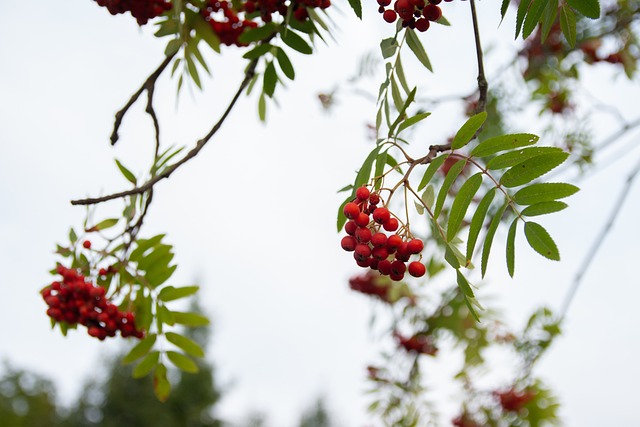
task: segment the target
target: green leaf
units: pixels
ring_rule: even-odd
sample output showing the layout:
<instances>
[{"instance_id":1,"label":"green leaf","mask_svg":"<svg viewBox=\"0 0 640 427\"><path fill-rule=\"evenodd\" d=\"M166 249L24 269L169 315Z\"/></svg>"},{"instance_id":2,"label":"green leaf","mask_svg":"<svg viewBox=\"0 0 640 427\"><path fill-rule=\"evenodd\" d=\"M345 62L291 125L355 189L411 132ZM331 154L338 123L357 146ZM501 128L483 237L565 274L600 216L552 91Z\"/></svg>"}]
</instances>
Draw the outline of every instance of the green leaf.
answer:
<instances>
[{"instance_id":1,"label":"green leaf","mask_svg":"<svg viewBox=\"0 0 640 427\"><path fill-rule=\"evenodd\" d=\"M456 235L466 214L468 208L474 196L480 187L483 179L481 171L468 179L460 188L452 204L449 216L446 235L447 237L447 241L451 241Z\"/></svg>"},{"instance_id":2,"label":"green leaf","mask_svg":"<svg viewBox=\"0 0 640 427\"><path fill-rule=\"evenodd\" d=\"M379 153L376 159L375 169L374 176L380 176L383 174L385 165L387 164L388 151L384 151ZM375 189L378 190L382 184L382 180L379 179L375 181Z\"/></svg>"},{"instance_id":3,"label":"green leaf","mask_svg":"<svg viewBox=\"0 0 640 427\"><path fill-rule=\"evenodd\" d=\"M460 268L461 266L460 262L454 251L451 246L452 245L446 244L445 253L445 260L456 270Z\"/></svg>"},{"instance_id":4,"label":"green leaf","mask_svg":"<svg viewBox=\"0 0 640 427\"><path fill-rule=\"evenodd\" d=\"M267 65L264 73L263 88L265 94L270 97L274 97L273 96L278 79L277 74L272 60Z\"/></svg>"},{"instance_id":5,"label":"green leaf","mask_svg":"<svg viewBox=\"0 0 640 427\"><path fill-rule=\"evenodd\" d=\"M566 203L558 201L550 201L546 202L539 203L529 206L522 211L521 215L530 217L543 215L556 212L563 210L569 206Z\"/></svg>"},{"instance_id":6,"label":"green leaf","mask_svg":"<svg viewBox=\"0 0 640 427\"><path fill-rule=\"evenodd\" d=\"M175 19L168 18L157 23L158 29L154 34L155 37L162 37L170 35L176 35L179 31L179 26L178 21L174 20Z\"/></svg>"},{"instance_id":7,"label":"green leaf","mask_svg":"<svg viewBox=\"0 0 640 427\"><path fill-rule=\"evenodd\" d=\"M278 30L278 25L272 22L265 24L262 26L245 30L242 33L238 38L239 42L247 44L254 42L260 41L266 39Z\"/></svg>"},{"instance_id":8,"label":"green leaf","mask_svg":"<svg viewBox=\"0 0 640 427\"><path fill-rule=\"evenodd\" d=\"M532 0L521 0L517 11L516 22L516 31L515 38L517 39L520 33L521 28L528 10Z\"/></svg>"},{"instance_id":9,"label":"green leaf","mask_svg":"<svg viewBox=\"0 0 640 427\"><path fill-rule=\"evenodd\" d=\"M165 235L161 234L162 235L157 235L149 239L138 239L136 243L137 244L136 248L131 253L128 260L136 262L139 261L146 252L153 247L154 247L160 243L162 239Z\"/></svg>"},{"instance_id":10,"label":"green leaf","mask_svg":"<svg viewBox=\"0 0 640 427\"><path fill-rule=\"evenodd\" d=\"M567 41L571 47L574 47L576 43L576 18L574 12L566 3L562 5L560 15L560 23L562 31Z\"/></svg>"},{"instance_id":11,"label":"green leaf","mask_svg":"<svg viewBox=\"0 0 640 427\"><path fill-rule=\"evenodd\" d=\"M78 239L77 235L74 229L72 228L71 227L68 236L71 243L75 243Z\"/></svg>"},{"instance_id":12,"label":"green leaf","mask_svg":"<svg viewBox=\"0 0 640 427\"><path fill-rule=\"evenodd\" d=\"M406 77L402 66L401 59L400 55L399 54L396 60L395 74L399 81L402 87L406 94L410 94L410 90L406 80Z\"/></svg>"},{"instance_id":13,"label":"green leaf","mask_svg":"<svg viewBox=\"0 0 640 427\"><path fill-rule=\"evenodd\" d=\"M171 253L172 247L169 245L163 245L158 245L147 255L142 258L138 261L138 269L140 270L147 271L153 268L158 268L159 265L163 267L167 266L173 258L175 256Z\"/></svg>"},{"instance_id":14,"label":"green leaf","mask_svg":"<svg viewBox=\"0 0 640 427\"><path fill-rule=\"evenodd\" d=\"M567 0L568 4L586 17L593 19L598 19L600 16L600 5L598 0Z\"/></svg>"},{"instance_id":15,"label":"green leaf","mask_svg":"<svg viewBox=\"0 0 640 427\"><path fill-rule=\"evenodd\" d=\"M220 52L220 41L217 35L213 30L211 26L204 18L200 13L193 13L192 25L198 37L205 41L215 52Z\"/></svg>"},{"instance_id":16,"label":"green leaf","mask_svg":"<svg viewBox=\"0 0 640 427\"><path fill-rule=\"evenodd\" d=\"M524 229L526 238L529 244L536 252L549 259L559 261L560 259L560 255L557 246L547 231L539 224L532 222L526 222Z\"/></svg>"},{"instance_id":17,"label":"green leaf","mask_svg":"<svg viewBox=\"0 0 640 427\"><path fill-rule=\"evenodd\" d=\"M508 271L510 276L513 277L515 269L515 240L517 228L517 224L519 219L517 216L513 221L509 229L507 237L506 248L506 259Z\"/></svg>"},{"instance_id":18,"label":"green leaf","mask_svg":"<svg viewBox=\"0 0 640 427\"><path fill-rule=\"evenodd\" d=\"M266 99L263 91L260 96L259 98L258 105L258 111L259 119L264 122L266 119Z\"/></svg>"},{"instance_id":19,"label":"green leaf","mask_svg":"<svg viewBox=\"0 0 640 427\"><path fill-rule=\"evenodd\" d=\"M466 159L460 159L450 168L447 174L440 190L439 190L434 211L434 217L438 217L444 204L446 198L449 190L453 183L464 168L466 164Z\"/></svg>"},{"instance_id":20,"label":"green leaf","mask_svg":"<svg viewBox=\"0 0 640 427\"><path fill-rule=\"evenodd\" d=\"M404 130L416 124L426 118L430 116L432 114L429 112L423 112L425 113L420 113L405 120L399 125L397 134L398 134Z\"/></svg>"},{"instance_id":21,"label":"green leaf","mask_svg":"<svg viewBox=\"0 0 640 427\"><path fill-rule=\"evenodd\" d=\"M421 42L418 37L412 29L406 28L406 40L407 44L416 57L429 71L433 72L432 66L425 50Z\"/></svg>"},{"instance_id":22,"label":"green leaf","mask_svg":"<svg viewBox=\"0 0 640 427\"><path fill-rule=\"evenodd\" d=\"M135 185L137 184L137 180L134 174L122 164L119 160L115 159L115 161L120 171L125 178L130 182Z\"/></svg>"},{"instance_id":23,"label":"green leaf","mask_svg":"<svg viewBox=\"0 0 640 427\"><path fill-rule=\"evenodd\" d=\"M157 287L161 285L169 279L173 274L177 268L177 264L172 266L168 266L165 268L151 269L153 270L148 271L145 277L150 286Z\"/></svg>"},{"instance_id":24,"label":"green leaf","mask_svg":"<svg viewBox=\"0 0 640 427\"><path fill-rule=\"evenodd\" d=\"M507 170L501 178L499 183L508 188L512 188L526 184L547 173L561 164L569 157L568 153L563 152L561 153L546 154L529 159Z\"/></svg>"},{"instance_id":25,"label":"green leaf","mask_svg":"<svg viewBox=\"0 0 640 427\"><path fill-rule=\"evenodd\" d=\"M478 131L484 123L487 117L487 113L483 111L469 118L458 131L455 136L452 142L452 149L455 150L463 147L468 144Z\"/></svg>"},{"instance_id":26,"label":"green leaf","mask_svg":"<svg viewBox=\"0 0 640 427\"><path fill-rule=\"evenodd\" d=\"M432 160L427 168L419 185L417 191L421 191L430 181L433 177L436 172L442 165L447 158L448 158L449 154L442 154Z\"/></svg>"},{"instance_id":27,"label":"green leaf","mask_svg":"<svg viewBox=\"0 0 640 427\"><path fill-rule=\"evenodd\" d=\"M566 183L536 183L521 189L513 196L513 200L520 205L531 205L560 199L568 197L576 193L579 189L574 185Z\"/></svg>"},{"instance_id":28,"label":"green leaf","mask_svg":"<svg viewBox=\"0 0 640 427\"><path fill-rule=\"evenodd\" d=\"M165 336L167 340L181 349L186 353L195 357L204 357L205 353L201 346L194 341L187 337L176 333L171 332L167 332Z\"/></svg>"},{"instance_id":29,"label":"green leaf","mask_svg":"<svg viewBox=\"0 0 640 427\"><path fill-rule=\"evenodd\" d=\"M170 392L170 384L167 378L167 369L165 365L161 363L156 366L154 374L153 383L154 392L156 396L159 401L164 402L168 399Z\"/></svg>"},{"instance_id":30,"label":"green leaf","mask_svg":"<svg viewBox=\"0 0 640 427\"><path fill-rule=\"evenodd\" d=\"M398 85L395 78L392 76L390 80L391 82L391 88L392 98L395 106L397 110L401 110L404 104L402 98Z\"/></svg>"},{"instance_id":31,"label":"green leaf","mask_svg":"<svg viewBox=\"0 0 640 427\"><path fill-rule=\"evenodd\" d=\"M270 52L273 47L273 45L266 43L264 44L260 44L251 50L247 52L243 55L243 58L252 60L264 55L268 52Z\"/></svg>"},{"instance_id":32,"label":"green leaf","mask_svg":"<svg viewBox=\"0 0 640 427\"><path fill-rule=\"evenodd\" d=\"M132 377L138 379L143 377L150 373L153 368L158 364L159 360L160 353L158 351L154 351L147 354L133 370Z\"/></svg>"},{"instance_id":33,"label":"green leaf","mask_svg":"<svg viewBox=\"0 0 640 427\"><path fill-rule=\"evenodd\" d=\"M376 146L369 154L358 172L355 181L353 185L352 199L355 194L355 190L365 184L367 184L370 178L372 166L377 156L381 146Z\"/></svg>"},{"instance_id":34,"label":"green leaf","mask_svg":"<svg viewBox=\"0 0 640 427\"><path fill-rule=\"evenodd\" d=\"M295 76L295 71L293 66L290 60L283 49L277 46L276 54L276 58L280 67L285 75L291 80L294 80Z\"/></svg>"},{"instance_id":35,"label":"green leaf","mask_svg":"<svg viewBox=\"0 0 640 427\"><path fill-rule=\"evenodd\" d=\"M123 358L121 362L123 365L127 365L144 356L149 352L155 343L157 338L157 334L149 334L129 351Z\"/></svg>"},{"instance_id":36,"label":"green leaf","mask_svg":"<svg viewBox=\"0 0 640 427\"><path fill-rule=\"evenodd\" d=\"M457 282L458 285L460 289L466 297L470 297L472 298L474 297L474 293L469 283L462 273L461 274L460 270L456 270Z\"/></svg>"},{"instance_id":37,"label":"green leaf","mask_svg":"<svg viewBox=\"0 0 640 427\"><path fill-rule=\"evenodd\" d=\"M361 1L359 0L349 0L349 3L354 12L359 19L362 19L362 8Z\"/></svg>"},{"instance_id":38,"label":"green leaf","mask_svg":"<svg viewBox=\"0 0 640 427\"><path fill-rule=\"evenodd\" d=\"M313 51L306 41L299 35L290 29L286 29L281 32L281 38L283 42L293 49L301 53L306 54L311 54Z\"/></svg>"},{"instance_id":39,"label":"green leaf","mask_svg":"<svg viewBox=\"0 0 640 427\"><path fill-rule=\"evenodd\" d=\"M422 200L426 206L430 209L431 209L435 200L435 190L434 186L430 184L426 188L424 192L421 197Z\"/></svg>"},{"instance_id":40,"label":"green leaf","mask_svg":"<svg viewBox=\"0 0 640 427\"><path fill-rule=\"evenodd\" d=\"M514 134L499 136L487 139L479 144L471 151L470 156L477 157L486 157L500 152L534 144L539 140L538 136L531 134L524 133L522 134Z\"/></svg>"},{"instance_id":41,"label":"green leaf","mask_svg":"<svg viewBox=\"0 0 640 427\"><path fill-rule=\"evenodd\" d=\"M110 218L104 220L92 227L86 230L88 232L93 232L103 230L110 228L114 226L119 222L119 218Z\"/></svg>"},{"instance_id":42,"label":"green leaf","mask_svg":"<svg viewBox=\"0 0 640 427\"><path fill-rule=\"evenodd\" d=\"M199 369L196 363L191 359L187 356L181 353L173 351L167 351L166 354L167 357L175 366L183 371L190 373L197 373Z\"/></svg>"},{"instance_id":43,"label":"green leaf","mask_svg":"<svg viewBox=\"0 0 640 427\"><path fill-rule=\"evenodd\" d=\"M389 126L389 136L391 136L396 128L405 118L405 113L409 106L414 100L416 94L417 86L409 93L403 105L398 112L398 116L394 123Z\"/></svg>"},{"instance_id":44,"label":"green leaf","mask_svg":"<svg viewBox=\"0 0 640 427\"><path fill-rule=\"evenodd\" d=\"M344 226L347 220L347 219L343 212L344 206L353 199L353 195L349 195L343 202L339 207L338 209L337 222L337 231L340 232Z\"/></svg>"},{"instance_id":45,"label":"green leaf","mask_svg":"<svg viewBox=\"0 0 640 427\"><path fill-rule=\"evenodd\" d=\"M510 1L511 0L502 0L501 9L501 23L506 14Z\"/></svg>"},{"instance_id":46,"label":"green leaf","mask_svg":"<svg viewBox=\"0 0 640 427\"><path fill-rule=\"evenodd\" d=\"M392 57L395 53L398 47L398 45L395 38L385 38L387 39L383 39L380 43L380 47L383 58L386 59Z\"/></svg>"},{"instance_id":47,"label":"green leaf","mask_svg":"<svg viewBox=\"0 0 640 427\"><path fill-rule=\"evenodd\" d=\"M481 321L474 306L475 305L479 306L479 304L475 298L470 298L466 296L464 296L464 300L466 305L469 310L470 313L477 322Z\"/></svg>"},{"instance_id":48,"label":"green leaf","mask_svg":"<svg viewBox=\"0 0 640 427\"><path fill-rule=\"evenodd\" d=\"M187 65L187 69L192 79L198 88L202 89L202 87L198 71L196 66L191 55L185 54L185 58Z\"/></svg>"},{"instance_id":49,"label":"green leaf","mask_svg":"<svg viewBox=\"0 0 640 427\"><path fill-rule=\"evenodd\" d=\"M481 274L484 278L486 271L489 257L494 237L498 227L501 223L502 217L509 203L505 202L498 210L493 217L486 235L483 245L483 250L481 260Z\"/></svg>"},{"instance_id":50,"label":"green leaf","mask_svg":"<svg viewBox=\"0 0 640 427\"><path fill-rule=\"evenodd\" d=\"M209 324L209 319L202 315L197 313L187 312L179 312L173 311L174 318L176 323L188 326L195 327L205 326Z\"/></svg>"},{"instance_id":51,"label":"green leaf","mask_svg":"<svg viewBox=\"0 0 640 427\"><path fill-rule=\"evenodd\" d=\"M163 332L162 331L162 324L166 324L171 326L175 325L175 320L173 315L171 311L164 305L157 302L156 305L156 320L158 327L159 333Z\"/></svg>"},{"instance_id":52,"label":"green leaf","mask_svg":"<svg viewBox=\"0 0 640 427\"><path fill-rule=\"evenodd\" d=\"M486 167L490 170L498 170L514 166L521 163L526 160L545 154L552 154L563 153L563 149L556 147L528 147L508 152L497 156L488 161Z\"/></svg>"},{"instance_id":53,"label":"green leaf","mask_svg":"<svg viewBox=\"0 0 640 427\"><path fill-rule=\"evenodd\" d=\"M530 6L526 17L524 21L523 30L523 40L529 37L536 27L541 19L549 0L533 0Z\"/></svg>"},{"instance_id":54,"label":"green leaf","mask_svg":"<svg viewBox=\"0 0 640 427\"><path fill-rule=\"evenodd\" d=\"M166 286L159 292L158 297L161 301L167 302L183 298L190 296L194 294L199 290L199 286L190 286L180 287L176 288L172 286Z\"/></svg>"},{"instance_id":55,"label":"green leaf","mask_svg":"<svg viewBox=\"0 0 640 427\"><path fill-rule=\"evenodd\" d=\"M541 34L541 43L544 44L547 38L550 33L551 29L556 21L558 9L558 0L550 0L546 8L544 13L544 17L542 21Z\"/></svg>"},{"instance_id":56,"label":"green leaf","mask_svg":"<svg viewBox=\"0 0 640 427\"><path fill-rule=\"evenodd\" d=\"M182 40L180 39L173 39L168 42L166 47L165 50L165 56L170 56L176 54L182 45Z\"/></svg>"}]
</instances>

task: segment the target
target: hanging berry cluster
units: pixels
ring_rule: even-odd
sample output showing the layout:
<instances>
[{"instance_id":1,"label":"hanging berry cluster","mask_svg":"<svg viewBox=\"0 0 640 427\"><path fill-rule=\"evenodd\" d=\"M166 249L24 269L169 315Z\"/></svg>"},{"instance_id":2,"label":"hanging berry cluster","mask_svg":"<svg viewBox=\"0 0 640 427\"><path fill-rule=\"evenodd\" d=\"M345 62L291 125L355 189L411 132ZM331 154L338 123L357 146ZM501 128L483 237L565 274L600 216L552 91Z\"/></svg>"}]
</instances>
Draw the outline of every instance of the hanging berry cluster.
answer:
<instances>
[{"instance_id":1,"label":"hanging berry cluster","mask_svg":"<svg viewBox=\"0 0 640 427\"><path fill-rule=\"evenodd\" d=\"M228 46L232 45L241 46L247 46L239 41L240 35L248 28L254 28L258 26L257 23L251 20L243 19L241 20L238 15L238 11L234 8L232 4L226 1L211 0L201 12L204 17L209 23L213 31L218 35L220 42ZM222 19L218 18L220 10L222 13Z\"/></svg>"},{"instance_id":2,"label":"hanging berry cluster","mask_svg":"<svg viewBox=\"0 0 640 427\"><path fill-rule=\"evenodd\" d=\"M128 12L136 19L139 25L145 25L149 20L161 15L166 11L172 9L172 3L167 0L95 0L98 5L107 8L112 15L121 14Z\"/></svg>"},{"instance_id":3,"label":"hanging berry cluster","mask_svg":"<svg viewBox=\"0 0 640 427\"><path fill-rule=\"evenodd\" d=\"M392 0L377 0L379 7L378 11L383 15L383 19L389 23L395 22L398 17L402 20L402 26L417 30L421 32L428 30L430 26L430 22L434 22L442 17L442 11L438 5L442 0L428 0L426 3L425 0L393 0L393 9L386 9L387 6L391 5ZM450 2L454 0L444 0L446 2Z\"/></svg>"},{"instance_id":4,"label":"hanging berry cluster","mask_svg":"<svg viewBox=\"0 0 640 427\"><path fill-rule=\"evenodd\" d=\"M399 221L394 218L386 207L377 207L381 200L379 194L370 192L367 187L360 187L356 192L356 200L345 205L343 213L349 220L345 225L346 236L341 240L341 246L345 251L354 252L354 258L360 267L376 270L383 275L388 275L393 281L399 281L403 279L406 272L415 277L422 277L426 272L426 266L417 260L407 264L412 255L420 254L424 247L422 240L410 237L409 229L405 229L402 235L396 233L388 235L383 231L396 232L399 227Z\"/></svg>"},{"instance_id":5,"label":"hanging berry cluster","mask_svg":"<svg viewBox=\"0 0 640 427\"><path fill-rule=\"evenodd\" d=\"M90 336L103 340L107 337L114 337L119 330L122 337L130 337L143 338L143 331L136 329L134 314L130 312L122 312L105 297L105 289L86 281L85 277L73 270L58 264L57 271L63 278L62 282L55 281L41 291L42 297L49 307L46 314L57 322L64 322L72 327L79 323L86 327ZM107 270L101 270L99 274L107 274Z\"/></svg>"},{"instance_id":6,"label":"hanging berry cluster","mask_svg":"<svg viewBox=\"0 0 640 427\"><path fill-rule=\"evenodd\" d=\"M324 9L328 8L331 4L330 0L292 0L288 2L285 0L248 0L244 5L244 10L248 13L259 12L263 22L271 22L273 18L272 15L275 13L280 14L283 18L287 16L288 7L291 7L293 12L292 16L299 21L305 21L308 17L307 8L317 8Z\"/></svg>"}]
</instances>

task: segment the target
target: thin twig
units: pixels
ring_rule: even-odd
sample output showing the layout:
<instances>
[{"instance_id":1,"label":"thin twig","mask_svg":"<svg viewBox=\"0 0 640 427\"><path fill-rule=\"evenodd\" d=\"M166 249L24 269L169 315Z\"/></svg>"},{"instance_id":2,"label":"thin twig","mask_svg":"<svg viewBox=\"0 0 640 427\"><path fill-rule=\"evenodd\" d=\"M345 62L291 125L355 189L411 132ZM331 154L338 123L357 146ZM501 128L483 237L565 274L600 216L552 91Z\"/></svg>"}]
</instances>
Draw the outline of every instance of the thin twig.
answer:
<instances>
[{"instance_id":1,"label":"thin twig","mask_svg":"<svg viewBox=\"0 0 640 427\"><path fill-rule=\"evenodd\" d=\"M171 61L175 55L175 52L174 54L167 56L155 71L149 76L138 90L132 96L125 106L121 110L116 113L113 131L111 137L111 145L115 145L119 138L118 131L121 125L123 119L129 109L146 89L148 93L148 100L146 112L150 114L157 128L157 119L152 107L153 91L156 81Z\"/></svg>"},{"instance_id":2,"label":"thin twig","mask_svg":"<svg viewBox=\"0 0 640 427\"><path fill-rule=\"evenodd\" d=\"M207 143L215 133L219 130L244 90L254 76L256 67L258 63L258 59L251 60L245 72L245 76L233 98L220 118L206 135L197 142L196 146L187 153L184 157L161 173L155 176L140 186L129 190L111 194L103 197L81 199L71 201L72 205L88 205L100 203L137 194L141 194L149 190L158 182L163 179L167 178L181 166L196 156Z\"/></svg>"},{"instance_id":3,"label":"thin twig","mask_svg":"<svg viewBox=\"0 0 640 427\"><path fill-rule=\"evenodd\" d=\"M479 98L475 113L485 111L486 107L488 87L488 83L486 79L483 62L483 54L480 39L479 27L478 22L475 3L475 0L470 0L470 4L473 24L478 68L478 77L477 77L479 93Z\"/></svg>"},{"instance_id":4,"label":"thin twig","mask_svg":"<svg viewBox=\"0 0 640 427\"><path fill-rule=\"evenodd\" d=\"M586 272L590 266L595 256L602 245L606 237L611 230L614 222L622 210L622 207L629 193L634 180L640 170L640 161L629 175L626 180L623 188L615 204L614 204L608 219L600 231L598 235L577 271L572 284L565 298L560 311L559 321L561 322L565 317Z\"/></svg>"}]
</instances>

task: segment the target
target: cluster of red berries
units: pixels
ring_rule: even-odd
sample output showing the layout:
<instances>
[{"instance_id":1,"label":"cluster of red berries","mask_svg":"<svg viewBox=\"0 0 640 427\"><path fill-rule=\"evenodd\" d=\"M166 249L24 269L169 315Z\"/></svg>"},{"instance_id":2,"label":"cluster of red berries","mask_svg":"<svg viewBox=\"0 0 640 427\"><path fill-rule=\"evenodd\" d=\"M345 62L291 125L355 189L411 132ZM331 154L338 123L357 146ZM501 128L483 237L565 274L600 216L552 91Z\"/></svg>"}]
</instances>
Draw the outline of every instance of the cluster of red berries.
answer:
<instances>
[{"instance_id":1,"label":"cluster of red berries","mask_svg":"<svg viewBox=\"0 0 640 427\"><path fill-rule=\"evenodd\" d=\"M143 338L143 331L136 329L134 314L130 312L122 312L105 297L105 289L86 281L85 277L73 270L58 264L57 271L63 278L62 282L55 281L40 292L48 306L47 315L57 322L65 322L70 325L80 324L87 327L90 336L103 340L107 337L114 337L119 330L122 337L130 337ZM107 274L108 270L100 269L100 275Z\"/></svg>"},{"instance_id":2,"label":"cluster of red berries","mask_svg":"<svg viewBox=\"0 0 640 427\"><path fill-rule=\"evenodd\" d=\"M388 280L380 281L381 276L375 272L370 270L363 274L354 276L349 279L349 286L352 290L381 299L383 301L390 302L389 295L389 291L391 287L391 283Z\"/></svg>"},{"instance_id":3,"label":"cluster of red berries","mask_svg":"<svg viewBox=\"0 0 640 427\"><path fill-rule=\"evenodd\" d=\"M429 29L430 23L436 21L442 17L442 10L438 5L442 0L394 0L393 5L393 9L384 9L390 5L392 0L377 0L379 7L378 11L383 15L383 19L389 23L394 23L399 16L402 21L402 26L417 30L423 32ZM446 2L450 2L454 0L444 0Z\"/></svg>"},{"instance_id":4,"label":"cluster of red berries","mask_svg":"<svg viewBox=\"0 0 640 427\"><path fill-rule=\"evenodd\" d=\"M399 281L403 279L406 272L415 277L422 277L426 272L426 266L417 260L406 265L412 255L421 253L425 244L419 239L406 240L398 234L387 235L383 231L392 232L398 230L399 224L398 220L392 216L388 208L376 206L380 203L380 196L376 193L372 193L365 187L360 187L356 192L356 200L345 205L343 212L349 220L345 225L346 236L341 239L341 247L346 251L354 253L354 258L359 266L376 270L383 275L388 275L393 281Z\"/></svg>"},{"instance_id":5,"label":"cluster of red berries","mask_svg":"<svg viewBox=\"0 0 640 427\"><path fill-rule=\"evenodd\" d=\"M301 22L308 18L307 8L315 8L326 9L331 5L331 0L292 0L289 7L286 0L248 0L244 5L244 10L248 13L259 12L261 19L265 22L271 22L273 13L277 13L286 18L288 12L288 8L291 7L293 12L292 15L295 19Z\"/></svg>"},{"instance_id":6,"label":"cluster of red berries","mask_svg":"<svg viewBox=\"0 0 640 427\"><path fill-rule=\"evenodd\" d=\"M408 352L412 352L434 356L438 350L436 346L433 343L430 337L422 334L418 334L408 337L403 336L397 332L394 332L394 336L398 342L399 346L404 348Z\"/></svg>"},{"instance_id":7,"label":"cluster of red berries","mask_svg":"<svg viewBox=\"0 0 640 427\"><path fill-rule=\"evenodd\" d=\"M512 388L508 390L499 392L499 391L492 392L494 396L497 397L503 410L507 411L518 412L529 402L535 397L535 393L529 390L523 391L519 391Z\"/></svg>"},{"instance_id":8,"label":"cluster of red berries","mask_svg":"<svg viewBox=\"0 0 640 427\"><path fill-rule=\"evenodd\" d=\"M95 0L98 5L107 8L112 15L120 14L129 11L131 14L137 21L139 25L144 25L151 19L161 15L166 11L172 9L172 3L167 0Z\"/></svg>"},{"instance_id":9,"label":"cluster of red berries","mask_svg":"<svg viewBox=\"0 0 640 427\"><path fill-rule=\"evenodd\" d=\"M238 40L241 34L248 28L254 28L258 26L256 22L246 19L240 19L237 11L229 1L223 1L211 0L201 12L204 17L209 23L212 29L218 36L221 42L226 45L247 46ZM217 16L222 15L222 19ZM221 11L222 14L217 13Z\"/></svg>"}]
</instances>

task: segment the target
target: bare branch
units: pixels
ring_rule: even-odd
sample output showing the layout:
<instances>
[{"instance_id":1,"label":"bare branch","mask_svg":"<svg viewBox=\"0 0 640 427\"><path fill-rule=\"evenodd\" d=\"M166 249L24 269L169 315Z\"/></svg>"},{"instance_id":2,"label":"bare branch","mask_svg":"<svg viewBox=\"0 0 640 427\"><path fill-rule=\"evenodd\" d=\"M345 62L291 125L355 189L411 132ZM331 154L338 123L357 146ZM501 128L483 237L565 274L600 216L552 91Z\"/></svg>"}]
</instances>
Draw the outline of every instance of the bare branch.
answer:
<instances>
[{"instance_id":1,"label":"bare branch","mask_svg":"<svg viewBox=\"0 0 640 427\"><path fill-rule=\"evenodd\" d=\"M478 77L477 77L479 93L479 98L475 113L485 111L487 99L488 85L485 74L483 60L483 54L480 39L479 28L476 10L475 0L470 0L470 4L473 24L478 68Z\"/></svg>"}]
</instances>

